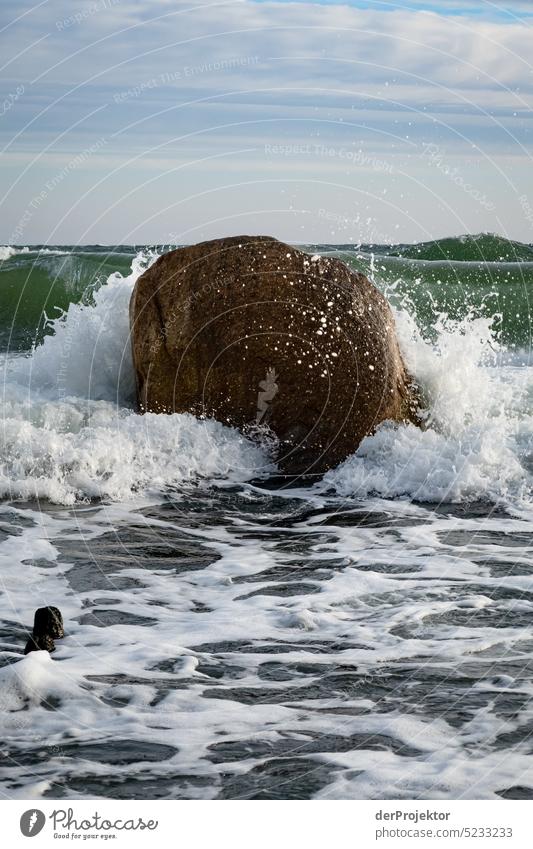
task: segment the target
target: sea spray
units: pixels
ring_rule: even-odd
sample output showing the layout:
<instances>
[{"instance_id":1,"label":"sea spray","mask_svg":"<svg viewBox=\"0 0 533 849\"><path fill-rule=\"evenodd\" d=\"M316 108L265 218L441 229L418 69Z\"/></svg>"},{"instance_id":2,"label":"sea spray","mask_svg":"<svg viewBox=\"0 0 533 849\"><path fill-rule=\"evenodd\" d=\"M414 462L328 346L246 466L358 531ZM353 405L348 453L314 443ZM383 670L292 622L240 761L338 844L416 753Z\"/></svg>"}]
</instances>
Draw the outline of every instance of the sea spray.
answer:
<instances>
[{"instance_id":1,"label":"sea spray","mask_svg":"<svg viewBox=\"0 0 533 849\"><path fill-rule=\"evenodd\" d=\"M19 358L7 366L8 379L24 386L30 392L53 400L71 397L113 401L122 406L133 406L135 391L130 339L128 306L135 281L156 256L152 254L141 253L133 259L130 274L124 277L119 273L111 273L106 283L94 292L92 303L71 303L62 316L51 321L53 334L45 337L42 344L34 348L30 358Z\"/></svg>"},{"instance_id":2,"label":"sea spray","mask_svg":"<svg viewBox=\"0 0 533 849\"><path fill-rule=\"evenodd\" d=\"M436 271L425 311L419 307L432 272L420 266L414 278L396 262L398 325L404 351L425 392L426 429L385 427L365 441L356 456L330 475L326 491L273 489L242 482L261 458L257 448L229 428L180 416L139 416L128 406L122 365L106 368L106 336L115 332L113 323L87 316L98 351L77 361L81 378L68 369L64 395L43 364L57 361L55 346L4 367L4 414L0 463L6 496L40 495L72 506L4 504L0 513L2 647L6 665L0 671L3 738L0 778L6 799L55 799L76 799L217 798L488 799L529 797L533 786L530 731L533 726L531 624L533 617L531 552L532 526L524 486L531 463L531 370L523 353L504 351L494 310L475 315L466 297L453 314L442 306L444 285ZM58 604L69 626L53 657L37 651L20 660L36 605ZM509 280L502 266L490 284L500 292L504 316L523 349L529 347L505 296ZM120 282L113 277L98 303L119 303ZM46 285L41 257L28 289ZM64 320L49 328L55 335L79 313L66 308ZM422 504L450 494L460 504ZM87 253L99 268L103 250L86 248ZM115 338L107 350L124 351L126 338ZM114 266L128 277L124 252ZM23 265L33 259L16 255L6 263ZM105 503L73 504L99 494ZM212 474L234 480L211 481Z\"/></svg>"},{"instance_id":3,"label":"sea spray","mask_svg":"<svg viewBox=\"0 0 533 849\"><path fill-rule=\"evenodd\" d=\"M238 433L214 421L200 421L189 415L138 415L134 412L135 388L130 343L128 306L135 280L158 255L140 252L133 260L130 275L113 274L94 294L93 304L71 304L63 316L53 321L53 332L28 356L3 359L3 418L0 436L0 496L6 498L46 498L59 504L72 504L81 499L104 498L121 501L140 491L157 491L199 476L248 478L271 466L265 451Z\"/></svg>"},{"instance_id":4,"label":"sea spray","mask_svg":"<svg viewBox=\"0 0 533 849\"><path fill-rule=\"evenodd\" d=\"M459 322L450 321L443 315L436 315L434 329L438 340L433 343L424 338L412 315L401 310L396 312L398 334L407 365L419 384L424 407L421 411L424 427L383 425L363 441L358 451L337 468L326 475L319 488L332 488L340 495L361 497L376 494L386 497L402 496L429 502L473 500L500 500L514 497L529 502L531 495L531 475L528 469L528 452L524 444L524 429L533 438L533 419L530 399L533 388L533 373L531 369L501 368L500 361L505 353L493 330L494 319L466 318Z\"/></svg>"},{"instance_id":5,"label":"sea spray","mask_svg":"<svg viewBox=\"0 0 533 849\"><path fill-rule=\"evenodd\" d=\"M237 432L215 421L201 421L188 414L161 415L151 414L139 415L130 410L118 408L108 402L86 402L80 405L69 400L54 407L47 405L12 405L6 410L0 440L0 495L5 498L27 499L44 498L59 504L73 504L77 501L98 498L124 501L136 493L155 493L200 477L243 480L272 469L263 450Z\"/></svg>"},{"instance_id":6,"label":"sea spray","mask_svg":"<svg viewBox=\"0 0 533 849\"><path fill-rule=\"evenodd\" d=\"M80 299L66 278L64 291L74 298L59 317L48 322L47 335L25 356L5 354L3 366L3 418L0 442L0 490L4 498L44 497L62 504L90 498L127 499L135 493L177 485L196 476L235 475L243 480L268 469L268 451L263 451L236 432L215 423L199 422L191 417L140 417L133 412L135 389L130 349L128 304L136 279L159 254L154 250L110 254L100 248L86 248L88 267L105 270L112 261L124 270L108 274L103 284L96 282L89 298ZM407 281L399 265L393 277L382 270L388 258L373 250L369 262L375 281L396 305L397 327L406 360L421 388L424 407L424 428L384 426L364 441L358 452L326 477L320 488L330 488L342 495L365 496L370 493L429 501L518 498L530 502L533 376L525 362L518 368L502 343L502 313L470 309L464 300L461 317L441 309L441 290L428 285L424 268ZM66 252L60 247L18 252L3 265L29 263L42 274L51 255L54 262ZM504 308L507 279L502 270L501 300ZM38 288L47 285L43 277L30 278ZM15 265L27 277L31 269ZM420 307L421 292L425 292L425 306Z\"/></svg>"}]
</instances>

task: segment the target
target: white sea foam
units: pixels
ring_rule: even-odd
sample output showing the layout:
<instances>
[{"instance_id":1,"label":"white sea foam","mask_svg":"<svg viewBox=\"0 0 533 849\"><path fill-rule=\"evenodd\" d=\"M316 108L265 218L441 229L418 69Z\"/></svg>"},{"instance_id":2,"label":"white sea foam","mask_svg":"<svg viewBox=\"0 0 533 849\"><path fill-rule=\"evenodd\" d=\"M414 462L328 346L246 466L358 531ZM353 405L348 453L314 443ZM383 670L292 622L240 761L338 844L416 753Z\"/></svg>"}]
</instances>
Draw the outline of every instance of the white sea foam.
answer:
<instances>
[{"instance_id":1,"label":"white sea foam","mask_svg":"<svg viewBox=\"0 0 533 849\"><path fill-rule=\"evenodd\" d=\"M118 273L110 275L106 283L94 292L94 304L72 303L64 315L52 321L53 335L46 336L42 344L33 351L31 356L17 359L6 365L6 377L10 384L15 384L34 395L54 401L73 396L80 399L107 400L122 406L132 406L134 398L134 379L129 328L129 302L136 279L154 259L154 255L139 254L133 261L131 273L125 277Z\"/></svg>"},{"instance_id":2,"label":"white sea foam","mask_svg":"<svg viewBox=\"0 0 533 849\"><path fill-rule=\"evenodd\" d=\"M0 261L4 261L16 255L20 254L29 253L29 247L24 247L19 249L12 246L0 246Z\"/></svg>"},{"instance_id":3,"label":"white sea foam","mask_svg":"<svg viewBox=\"0 0 533 849\"><path fill-rule=\"evenodd\" d=\"M397 314L398 332L406 361L421 390L424 427L383 425L363 441L357 452L337 468L326 475L319 487L332 488L340 495L365 496L372 493L387 497L408 496L418 500L431 502L514 498L529 501L532 481L529 469L533 423L531 400L533 389L533 369L529 367L515 368L501 365L506 353L498 345L491 320L480 318L451 322L442 317L435 322L436 342L429 342L422 337L412 318L405 311Z\"/></svg>"},{"instance_id":4,"label":"white sea foam","mask_svg":"<svg viewBox=\"0 0 533 849\"><path fill-rule=\"evenodd\" d=\"M18 255L25 254L52 255L67 255L71 253L71 251L51 248L52 249L47 248L31 249L27 246L20 248L16 248L12 246L0 246L0 262L11 258Z\"/></svg>"},{"instance_id":5,"label":"white sea foam","mask_svg":"<svg viewBox=\"0 0 533 849\"><path fill-rule=\"evenodd\" d=\"M156 253L140 254L133 260L130 275L113 274L95 293L93 304L73 303L62 317L53 321L53 333L27 357L9 358L4 369L4 423L0 445L2 464L0 483L2 494L23 497L38 495L65 503L81 497L123 498L146 487L171 484L195 474L216 475L229 473L233 467L249 477L253 466L265 467L266 457L234 431L186 417L138 417L132 413L135 391L130 338L128 305L136 279L156 259ZM424 408L424 427L382 425L348 460L326 475L319 488L331 488L341 495L397 497L404 496L426 501L514 498L529 501L531 481L529 471L533 419L531 415L533 368L504 365L504 353L498 345L491 320L468 317L454 324L441 315L434 324L435 342L424 340L412 316L405 311L397 311L398 332L408 366L421 387ZM201 451L203 440L208 442L209 450Z\"/></svg>"},{"instance_id":6,"label":"white sea foam","mask_svg":"<svg viewBox=\"0 0 533 849\"><path fill-rule=\"evenodd\" d=\"M54 664L49 653L45 651L32 652L18 663L4 668L0 670L0 687L2 691L2 710L9 712L15 712L24 709L28 704L37 705L44 699L53 696L72 696L75 690L71 683L57 674L57 664Z\"/></svg>"},{"instance_id":7,"label":"white sea foam","mask_svg":"<svg viewBox=\"0 0 533 849\"><path fill-rule=\"evenodd\" d=\"M45 498L60 504L72 504L77 500L86 498L127 499L135 493L160 491L199 476L246 479L268 467L268 459L261 449L235 431L215 421L200 421L188 414L161 415L151 414L140 416L129 410L118 408L108 402L87 402L83 405L69 398L61 403L11 403L6 406L0 436L0 495L5 498Z\"/></svg>"},{"instance_id":8,"label":"white sea foam","mask_svg":"<svg viewBox=\"0 0 533 849\"><path fill-rule=\"evenodd\" d=\"M496 347L490 322L437 323L435 345L425 342L405 314L397 321L408 364L423 387L426 428L382 426L347 462L326 476L325 485L347 499L312 490L266 492L257 487L183 487L191 478L220 476L244 480L266 461L261 451L233 430L186 416L137 416L133 410L127 307L134 281L146 261L139 257L130 277L113 276L96 294L94 306L72 306L40 349L5 364L0 439L0 490L5 497L40 497L68 505L86 497L102 496L105 503L39 510L27 505L3 505L0 521L1 608L6 667L0 670L5 756L0 767L3 793L7 798L116 796L186 798L277 796L337 798L487 798L512 787L533 788L528 730L533 720L529 626L532 618L531 521L486 509L432 508L412 500L527 498L532 372L508 362ZM36 606L55 603L63 612L66 634L51 657L44 651L21 657Z\"/></svg>"},{"instance_id":9,"label":"white sea foam","mask_svg":"<svg viewBox=\"0 0 533 849\"><path fill-rule=\"evenodd\" d=\"M4 795L14 799L22 786L39 796L52 784L70 798L122 795L214 798L221 790L234 799L262 792L302 798L495 798L495 793L517 785L533 786L528 730L533 720L529 628L532 610L528 524L506 517L451 516L405 502L365 501L363 523L360 504L351 514L338 498L291 527L286 507L257 494L256 509L219 524L215 519L226 503L221 493L205 502L207 525L198 524L195 506L127 513L126 505L48 512L9 509L26 525L0 545L6 656L13 664L0 671L5 756L0 770ZM31 624L34 607L54 602L63 611L67 631L52 657L43 651L20 658L26 636L13 630L13 623ZM514 544L495 547L487 531ZM184 528L192 556L183 563ZM193 560L194 552L205 558L205 568Z\"/></svg>"},{"instance_id":10,"label":"white sea foam","mask_svg":"<svg viewBox=\"0 0 533 849\"><path fill-rule=\"evenodd\" d=\"M239 476L246 478L269 464L263 450L233 430L213 421L200 421L189 415L139 416L133 412L135 389L129 329L129 302L136 279L156 256L139 254L133 262L131 274L127 278L115 273L94 294L94 304L71 304L65 315L53 322L54 332L27 357L10 358L4 362L3 415L0 436L0 495L13 498L47 498L57 503L70 504L77 499L99 497L121 500L146 489L155 490L199 476Z\"/></svg>"}]
</instances>

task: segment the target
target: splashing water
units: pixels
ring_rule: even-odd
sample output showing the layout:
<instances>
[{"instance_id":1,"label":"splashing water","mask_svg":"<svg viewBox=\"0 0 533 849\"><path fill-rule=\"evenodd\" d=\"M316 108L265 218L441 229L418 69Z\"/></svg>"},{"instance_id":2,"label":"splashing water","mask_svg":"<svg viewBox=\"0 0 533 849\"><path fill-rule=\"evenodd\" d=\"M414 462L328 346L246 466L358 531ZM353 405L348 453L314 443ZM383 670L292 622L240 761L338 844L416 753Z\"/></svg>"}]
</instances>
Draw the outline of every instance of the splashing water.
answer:
<instances>
[{"instance_id":1,"label":"splashing water","mask_svg":"<svg viewBox=\"0 0 533 849\"><path fill-rule=\"evenodd\" d=\"M410 425L395 427L386 423L364 440L358 451L336 469L326 475L321 486L333 488L338 494L360 496L375 494L385 497L408 496L419 501L463 501L513 499L529 502L532 482L528 465L533 426L531 399L533 387L533 369L504 364L506 352L499 343L494 332L494 319L465 317L462 321L450 321L443 315L438 315L433 328L437 342L429 342L424 338L411 315L404 311L396 311L396 321L400 341L406 362L419 387L422 401L422 429Z\"/></svg>"},{"instance_id":2,"label":"splashing water","mask_svg":"<svg viewBox=\"0 0 533 849\"><path fill-rule=\"evenodd\" d=\"M52 332L26 357L7 355L4 362L4 417L0 449L2 458L1 492L12 497L45 497L65 503L84 497L124 498L147 487L161 487L196 475L227 475L232 467L247 478L269 466L266 454L240 435L214 423L200 423L189 417L138 417L133 413L135 386L130 344L128 305L136 278L158 257L155 251L144 251L132 257L130 274L112 273L94 293L90 302L71 303L61 317L48 323ZM345 463L327 474L317 488L358 497L373 493L386 497L404 496L423 501L499 499L529 500L531 481L528 467L533 424L530 402L533 384L531 369L510 362L497 330L498 317L487 318L468 313L460 320L449 319L445 313L435 313L431 327L419 328L410 298L396 308L397 330L406 361L421 390L423 427L382 425ZM202 454L197 448L205 438L212 447L219 439L220 457L211 449ZM378 285L376 256L370 255L370 272ZM394 286L380 284L394 296Z\"/></svg>"},{"instance_id":3,"label":"splashing water","mask_svg":"<svg viewBox=\"0 0 533 849\"><path fill-rule=\"evenodd\" d=\"M51 271L72 269L36 252L7 258L17 305L29 273L35 299L21 316L17 345L3 361L3 417L0 435L0 493L27 503L4 504L0 510L1 614L3 653L0 681L4 734L0 779L7 798L115 798L533 798L530 733L533 722L531 624L533 615L532 574L531 447L533 378L527 355L504 347L512 336L527 348L523 315L515 322L504 264L490 285L508 311L470 309L470 297L443 310L444 288L418 267L414 278L403 265L396 289L376 278L395 302L398 331L406 361L421 388L423 427L382 425L354 454L313 488L275 491L247 480L269 468L266 453L233 429L185 416L136 415L127 308L134 281L156 254L121 251L119 267L85 299L68 278L55 288L65 312L23 357L24 330L46 299ZM59 605L68 627L54 654L21 655L36 605ZM386 262L401 263L373 252L376 276ZM102 251L87 248L90 265L99 267ZM448 275L468 274L461 262ZM466 279L452 284L463 293Z\"/></svg>"},{"instance_id":4,"label":"splashing water","mask_svg":"<svg viewBox=\"0 0 533 849\"><path fill-rule=\"evenodd\" d=\"M4 360L3 417L0 438L0 496L14 498L47 498L57 503L71 504L80 499L103 498L121 500L141 491L156 491L198 476L247 478L271 467L267 457L256 445L234 431L214 421L202 422L189 415L139 416L134 413L135 384L129 329L129 302L135 281L157 255L141 253L133 259L130 275L115 273L94 293L93 304L71 303L64 315L52 322L53 332L27 357L8 357Z\"/></svg>"}]
</instances>

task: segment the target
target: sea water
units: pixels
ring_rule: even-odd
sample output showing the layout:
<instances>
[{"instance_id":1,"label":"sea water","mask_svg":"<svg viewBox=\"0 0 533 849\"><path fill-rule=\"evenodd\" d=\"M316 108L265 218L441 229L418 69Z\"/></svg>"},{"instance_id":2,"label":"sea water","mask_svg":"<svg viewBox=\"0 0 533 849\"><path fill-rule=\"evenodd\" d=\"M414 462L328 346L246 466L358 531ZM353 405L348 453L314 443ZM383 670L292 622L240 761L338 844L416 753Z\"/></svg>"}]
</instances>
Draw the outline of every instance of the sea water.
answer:
<instances>
[{"instance_id":1,"label":"sea water","mask_svg":"<svg viewBox=\"0 0 533 849\"><path fill-rule=\"evenodd\" d=\"M533 798L533 637L532 372L529 349L529 299L533 284L532 248L483 235L421 246L313 246L313 252L332 253L369 274L392 302L404 356L421 389L424 427L382 425L351 457L311 487L280 486L269 450L220 424L183 415L136 415L127 305L136 279L162 249L50 246L0 250L2 407L0 427L0 791L5 798L465 798ZM66 635L55 652L21 655L36 607L57 605L64 615Z\"/></svg>"}]
</instances>

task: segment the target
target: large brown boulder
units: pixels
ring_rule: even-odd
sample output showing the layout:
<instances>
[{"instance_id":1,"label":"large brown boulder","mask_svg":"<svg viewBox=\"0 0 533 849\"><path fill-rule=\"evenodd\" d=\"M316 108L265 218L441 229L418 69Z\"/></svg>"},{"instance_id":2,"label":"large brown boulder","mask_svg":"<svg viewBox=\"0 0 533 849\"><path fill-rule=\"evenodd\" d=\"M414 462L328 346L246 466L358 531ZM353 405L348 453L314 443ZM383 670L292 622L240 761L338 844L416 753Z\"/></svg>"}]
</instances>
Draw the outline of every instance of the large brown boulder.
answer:
<instances>
[{"instance_id":1,"label":"large brown boulder","mask_svg":"<svg viewBox=\"0 0 533 849\"><path fill-rule=\"evenodd\" d=\"M336 259L313 256L266 236L243 236L215 240L175 250L160 257L136 282L130 306L133 355L140 411L185 412L216 419L251 433L267 425L279 439L278 464L288 474L321 473L345 459L380 422L387 419L399 421L412 417L414 398L395 335L393 316L386 300L368 279Z\"/></svg>"}]
</instances>

